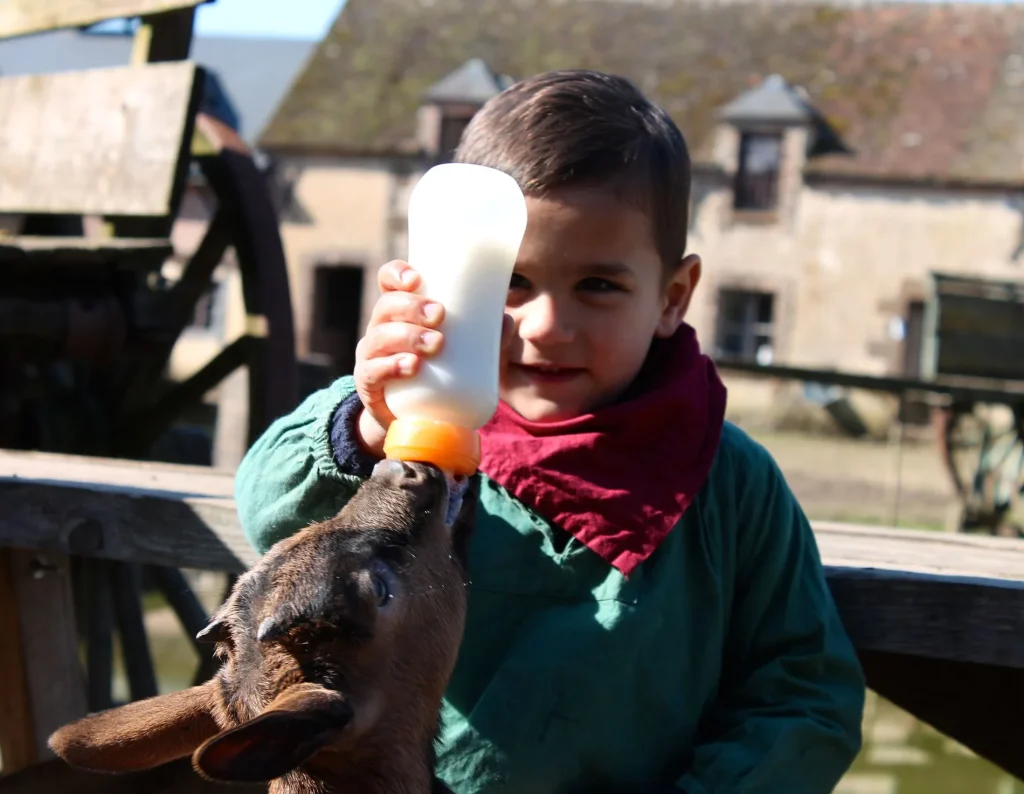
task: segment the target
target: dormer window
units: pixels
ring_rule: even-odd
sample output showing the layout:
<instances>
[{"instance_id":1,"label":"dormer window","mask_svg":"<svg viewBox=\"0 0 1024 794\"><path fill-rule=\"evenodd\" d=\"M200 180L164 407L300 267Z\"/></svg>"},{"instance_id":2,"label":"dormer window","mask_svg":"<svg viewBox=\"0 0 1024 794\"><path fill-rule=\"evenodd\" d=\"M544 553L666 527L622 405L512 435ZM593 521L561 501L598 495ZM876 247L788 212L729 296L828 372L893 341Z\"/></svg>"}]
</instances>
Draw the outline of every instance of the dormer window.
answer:
<instances>
[{"instance_id":1,"label":"dormer window","mask_svg":"<svg viewBox=\"0 0 1024 794\"><path fill-rule=\"evenodd\" d=\"M420 144L429 157L435 162L450 162L463 133L476 112L489 99L511 84L511 79L506 76L497 74L481 59L474 58L467 61L433 85L424 93L420 110L421 120L419 128Z\"/></svg>"},{"instance_id":2,"label":"dormer window","mask_svg":"<svg viewBox=\"0 0 1024 794\"><path fill-rule=\"evenodd\" d=\"M740 138L738 164L734 182L734 210L769 211L776 209L778 201L779 176L781 168L782 142L782 132L742 132Z\"/></svg>"},{"instance_id":3,"label":"dormer window","mask_svg":"<svg viewBox=\"0 0 1024 794\"><path fill-rule=\"evenodd\" d=\"M461 139L462 135L472 118L471 114L462 114L444 113L440 120L439 151L438 158L439 162L449 162L453 159L455 151Z\"/></svg>"},{"instance_id":4,"label":"dormer window","mask_svg":"<svg viewBox=\"0 0 1024 794\"><path fill-rule=\"evenodd\" d=\"M718 114L720 124L715 157L732 175L732 219L741 223L772 223L789 216L796 204L796 196L802 185L802 172L810 158L830 154L849 154L849 150L818 109L812 105L806 91L790 84L778 74L769 76L722 107Z\"/></svg>"}]
</instances>

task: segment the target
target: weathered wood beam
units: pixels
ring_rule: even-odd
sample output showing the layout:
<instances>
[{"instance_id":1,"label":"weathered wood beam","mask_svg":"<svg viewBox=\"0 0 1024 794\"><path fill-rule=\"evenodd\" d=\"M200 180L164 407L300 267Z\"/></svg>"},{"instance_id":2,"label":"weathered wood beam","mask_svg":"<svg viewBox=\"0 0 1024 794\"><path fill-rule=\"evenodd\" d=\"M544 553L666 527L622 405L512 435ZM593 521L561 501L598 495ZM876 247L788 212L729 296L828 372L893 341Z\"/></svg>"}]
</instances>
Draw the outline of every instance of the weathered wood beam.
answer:
<instances>
[{"instance_id":1,"label":"weathered wood beam","mask_svg":"<svg viewBox=\"0 0 1024 794\"><path fill-rule=\"evenodd\" d=\"M137 579L138 567L130 563L116 562L111 565L111 586L114 614L117 624L123 663L128 681L130 696L133 701L155 696L158 692L155 670L147 636L141 599L141 587Z\"/></svg>"},{"instance_id":2,"label":"weathered wood beam","mask_svg":"<svg viewBox=\"0 0 1024 794\"><path fill-rule=\"evenodd\" d=\"M64 551L78 555L174 567L242 572L257 559L257 555L244 538L231 499L182 494L170 499L159 491L133 490L128 492L104 491L92 487L62 486L57 494L52 485L5 479L0 485L0 545Z\"/></svg>"},{"instance_id":3,"label":"weathered wood beam","mask_svg":"<svg viewBox=\"0 0 1024 794\"><path fill-rule=\"evenodd\" d=\"M62 760L57 759L33 766L10 775L0 776L0 794L141 794L226 794L256 794L267 791L267 785L239 784L228 786L203 779L192 769L191 759L187 757L143 772L112 775L87 772L75 769Z\"/></svg>"},{"instance_id":4,"label":"weathered wood beam","mask_svg":"<svg viewBox=\"0 0 1024 794\"><path fill-rule=\"evenodd\" d=\"M846 627L862 660L871 688L1018 777L1024 777L1024 756L1016 757L1024 732L1017 719L1024 704L1024 542L1013 539L855 526L830 522L814 522L813 526L830 587ZM0 545L63 551L91 558L87 563L107 565L103 558L160 565L240 572L257 559L242 534L232 501L233 473L211 469L31 453L0 452Z\"/></svg>"},{"instance_id":5,"label":"weathered wood beam","mask_svg":"<svg viewBox=\"0 0 1024 794\"><path fill-rule=\"evenodd\" d=\"M48 736L62 724L86 715L85 687L78 652L69 560L63 555L44 554L22 549L0 549L0 625L3 629L0 656L0 742L5 773L54 757L46 744Z\"/></svg>"},{"instance_id":6,"label":"weathered wood beam","mask_svg":"<svg viewBox=\"0 0 1024 794\"><path fill-rule=\"evenodd\" d=\"M0 213L29 213L150 217L165 220L168 231L184 186L195 116L201 94L202 72L193 62L179 61L132 67L99 68L52 74L0 77Z\"/></svg>"},{"instance_id":7,"label":"weathered wood beam","mask_svg":"<svg viewBox=\"0 0 1024 794\"><path fill-rule=\"evenodd\" d=\"M0 751L5 772L14 771L31 766L36 760L32 712L28 688L27 667L21 645L21 631L13 575L12 557L15 551L9 549L0 549L0 635L5 639L0 644L0 711L4 716L0 723Z\"/></svg>"},{"instance_id":8,"label":"weathered wood beam","mask_svg":"<svg viewBox=\"0 0 1024 794\"><path fill-rule=\"evenodd\" d=\"M85 558L83 568L86 619L84 628L86 649L87 698L89 711L97 711L109 708L113 705L112 684L114 652L113 645L113 614L111 590L111 571L113 564L110 560L95 558Z\"/></svg>"},{"instance_id":9,"label":"weathered wood beam","mask_svg":"<svg viewBox=\"0 0 1024 794\"><path fill-rule=\"evenodd\" d=\"M778 365L761 365L753 362L719 359L714 362L719 370L759 377L827 384L897 395L918 392L945 396L957 401L998 404L1024 403L1024 384L987 380L985 384L974 385L943 380L938 381L889 377L877 377L872 375L827 369L817 369Z\"/></svg>"},{"instance_id":10,"label":"weathered wood beam","mask_svg":"<svg viewBox=\"0 0 1024 794\"><path fill-rule=\"evenodd\" d=\"M141 25L134 35L131 59L132 65L137 65L167 61L184 60L189 57L193 35L195 8L187 8L144 17Z\"/></svg>"},{"instance_id":11,"label":"weathered wood beam","mask_svg":"<svg viewBox=\"0 0 1024 794\"><path fill-rule=\"evenodd\" d=\"M191 9L211 0L6 0L0 3L0 39L20 36L65 28L82 27L109 20L151 15L184 9Z\"/></svg>"},{"instance_id":12,"label":"weathered wood beam","mask_svg":"<svg viewBox=\"0 0 1024 794\"><path fill-rule=\"evenodd\" d=\"M1005 667L1024 671L1024 582L899 571L828 566L826 570L829 585L851 638L858 648L874 652Z\"/></svg>"},{"instance_id":13,"label":"weathered wood beam","mask_svg":"<svg viewBox=\"0 0 1024 794\"><path fill-rule=\"evenodd\" d=\"M868 527L814 521L815 534L830 584L852 637L860 649L1024 669L1024 542L1014 539ZM258 557L245 539L235 511L232 473L200 467L162 465L33 453L0 452L0 545L47 549L84 556L167 566L241 572Z\"/></svg>"}]
</instances>

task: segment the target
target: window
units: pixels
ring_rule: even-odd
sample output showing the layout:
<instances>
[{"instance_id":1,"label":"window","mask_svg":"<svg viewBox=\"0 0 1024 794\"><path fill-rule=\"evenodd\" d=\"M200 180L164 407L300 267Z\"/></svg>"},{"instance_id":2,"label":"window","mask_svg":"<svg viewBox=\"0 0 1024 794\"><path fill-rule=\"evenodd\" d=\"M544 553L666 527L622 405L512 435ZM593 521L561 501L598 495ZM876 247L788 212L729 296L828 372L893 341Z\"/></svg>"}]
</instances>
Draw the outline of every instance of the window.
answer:
<instances>
[{"instance_id":1,"label":"window","mask_svg":"<svg viewBox=\"0 0 1024 794\"><path fill-rule=\"evenodd\" d=\"M771 364L773 357L773 331L774 297L771 293L726 289L719 292L716 354L719 358L755 362L764 365Z\"/></svg>"},{"instance_id":2,"label":"window","mask_svg":"<svg viewBox=\"0 0 1024 794\"><path fill-rule=\"evenodd\" d=\"M740 143L739 161L734 184L734 209L741 210L769 211L774 209L777 202L778 182L781 159L782 139L781 133L742 133Z\"/></svg>"},{"instance_id":3,"label":"window","mask_svg":"<svg viewBox=\"0 0 1024 794\"><path fill-rule=\"evenodd\" d=\"M450 162L465 130L471 120L471 116L443 114L441 121L439 143L439 154L441 162Z\"/></svg>"}]
</instances>

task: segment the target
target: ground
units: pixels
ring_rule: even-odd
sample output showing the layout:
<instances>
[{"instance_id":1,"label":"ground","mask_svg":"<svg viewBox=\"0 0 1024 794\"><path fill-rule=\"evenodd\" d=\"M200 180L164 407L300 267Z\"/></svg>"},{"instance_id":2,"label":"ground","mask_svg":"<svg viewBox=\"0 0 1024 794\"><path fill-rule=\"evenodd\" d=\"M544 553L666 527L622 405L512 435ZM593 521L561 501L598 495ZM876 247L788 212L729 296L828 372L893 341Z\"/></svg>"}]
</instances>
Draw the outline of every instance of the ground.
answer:
<instances>
[{"instance_id":1,"label":"ground","mask_svg":"<svg viewBox=\"0 0 1024 794\"><path fill-rule=\"evenodd\" d=\"M752 436L769 450L778 463L806 513L813 519L927 528L942 528L955 504L952 487L934 444L917 442L868 442L839 438L790 433L753 432Z\"/></svg>"}]
</instances>

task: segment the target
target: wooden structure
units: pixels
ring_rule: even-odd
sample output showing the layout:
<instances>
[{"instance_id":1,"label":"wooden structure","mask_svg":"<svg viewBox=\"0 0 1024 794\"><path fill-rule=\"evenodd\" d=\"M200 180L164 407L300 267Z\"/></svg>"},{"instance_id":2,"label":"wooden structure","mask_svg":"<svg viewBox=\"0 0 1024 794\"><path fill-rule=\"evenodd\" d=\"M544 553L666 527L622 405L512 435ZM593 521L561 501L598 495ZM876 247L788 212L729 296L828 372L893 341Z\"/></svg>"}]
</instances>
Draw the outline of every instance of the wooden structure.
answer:
<instances>
[{"instance_id":1,"label":"wooden structure","mask_svg":"<svg viewBox=\"0 0 1024 794\"><path fill-rule=\"evenodd\" d=\"M48 757L43 741L52 729L84 713L95 690L109 689L110 625L92 602L76 616L94 636L83 672L76 649L69 569L73 557L88 558L110 577L129 561L159 572L184 567L239 573L256 558L242 534L231 497L234 479L230 473L200 468L26 453L0 452L0 595L15 606L0 608L5 641L0 652L0 708L15 718L0 721L0 752L18 771L0 777L0 792L181 791L203 791L186 764L117 781L78 772ZM832 590L874 690L1018 777L1024 779L1024 727L1019 719L1024 700L1024 540L883 529L819 522L814 527ZM135 655L127 670L133 699L147 694L146 637L141 618L128 601L120 639L126 659ZM205 625L207 615L190 594L169 583L162 589L189 635Z\"/></svg>"},{"instance_id":2,"label":"wooden structure","mask_svg":"<svg viewBox=\"0 0 1024 794\"><path fill-rule=\"evenodd\" d=\"M0 447L143 459L180 418L233 371L245 365L249 371L249 436L257 435L272 418L295 407L297 371L288 280L276 216L264 178L238 134L205 110L203 69L189 60L195 6L205 0L37 0L0 4L0 39L90 24L117 17L141 17L130 65L51 74L0 77L0 263L5 271L0 292ZM164 374L174 346L228 249L233 247L243 285L248 330L184 383L169 383ZM162 277L161 267L173 253L170 236L187 184L205 183L216 197L217 207L201 243L174 284Z\"/></svg>"},{"instance_id":3,"label":"wooden structure","mask_svg":"<svg viewBox=\"0 0 1024 794\"><path fill-rule=\"evenodd\" d=\"M195 9L204 0L14 0L0 3L0 38L23 36L121 18L139 18L130 62L120 67L26 76L0 76L0 367L0 447L141 460L152 457L157 442L229 375L242 367L248 371L248 439L256 437L273 418L295 407L297 375L289 285L277 219L264 176L238 134L206 109L203 68L189 60ZM2 761L6 774L46 758L44 738L58 720L111 705L112 636L119 636L133 699L157 692L142 619L141 593L146 586L160 588L189 630L201 626L206 616L179 569L198 560L169 547L161 559L122 553L110 535L112 513L62 527L64 554L42 557L27 550L40 545L10 536L0 549L0 622L5 638L0 650ZM184 382L171 382L165 375L172 351L228 249L233 249L241 278L247 329ZM174 253L171 236L188 185L205 185L217 204L202 241L172 284L161 269ZM140 500L122 517L126 537L144 537L145 505L163 520L170 503ZM83 684L76 658L83 646L88 677ZM40 513L22 526L30 531L47 523ZM197 677L211 675L213 660L205 656ZM54 519L64 508L56 502L43 509ZM159 776L144 787L156 792L167 780ZM232 570L215 558L208 568Z\"/></svg>"},{"instance_id":4,"label":"wooden structure","mask_svg":"<svg viewBox=\"0 0 1024 794\"><path fill-rule=\"evenodd\" d=\"M845 372L721 360L715 363L724 371L890 393L906 399L922 399L934 409L943 461L961 505L957 529L1024 536L1024 527L1012 523L1013 511L1024 495L1024 281L997 281L933 273L925 310L919 379L876 377ZM1003 406L1006 417L1001 421L986 415L985 407Z\"/></svg>"}]
</instances>

